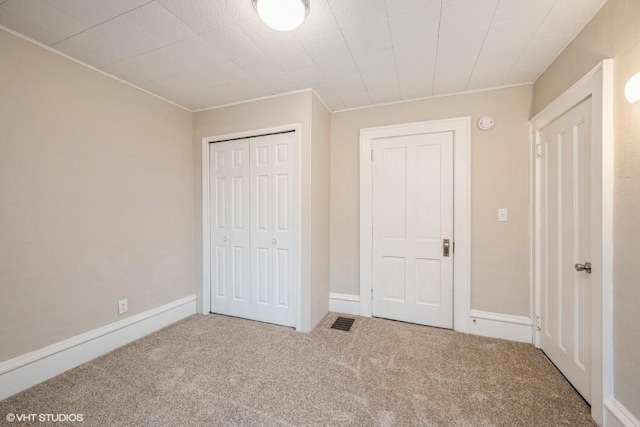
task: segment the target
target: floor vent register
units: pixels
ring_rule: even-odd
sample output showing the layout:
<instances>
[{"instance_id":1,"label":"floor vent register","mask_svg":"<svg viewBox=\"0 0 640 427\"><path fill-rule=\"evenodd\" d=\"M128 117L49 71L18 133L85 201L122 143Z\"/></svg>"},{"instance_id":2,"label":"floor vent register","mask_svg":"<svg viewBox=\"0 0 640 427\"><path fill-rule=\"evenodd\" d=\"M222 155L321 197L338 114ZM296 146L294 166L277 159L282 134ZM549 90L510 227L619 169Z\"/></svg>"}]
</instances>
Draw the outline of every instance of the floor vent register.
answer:
<instances>
[{"instance_id":1,"label":"floor vent register","mask_svg":"<svg viewBox=\"0 0 640 427\"><path fill-rule=\"evenodd\" d=\"M331 327L332 329L336 329L349 332L351 328L355 320L356 319L343 317L338 317L332 325Z\"/></svg>"}]
</instances>

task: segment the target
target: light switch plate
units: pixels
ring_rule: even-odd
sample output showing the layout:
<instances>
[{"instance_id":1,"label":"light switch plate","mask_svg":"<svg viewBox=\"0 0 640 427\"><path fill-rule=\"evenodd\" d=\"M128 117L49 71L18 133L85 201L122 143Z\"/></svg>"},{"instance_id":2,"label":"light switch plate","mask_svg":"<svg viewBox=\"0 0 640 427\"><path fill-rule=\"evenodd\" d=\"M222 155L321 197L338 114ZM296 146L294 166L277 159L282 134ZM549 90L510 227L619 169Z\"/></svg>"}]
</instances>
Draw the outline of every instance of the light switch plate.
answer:
<instances>
[{"instance_id":1,"label":"light switch plate","mask_svg":"<svg viewBox=\"0 0 640 427\"><path fill-rule=\"evenodd\" d=\"M504 208L500 208L499 210L498 208L498 221L501 222L507 222L508 220L508 209Z\"/></svg>"}]
</instances>

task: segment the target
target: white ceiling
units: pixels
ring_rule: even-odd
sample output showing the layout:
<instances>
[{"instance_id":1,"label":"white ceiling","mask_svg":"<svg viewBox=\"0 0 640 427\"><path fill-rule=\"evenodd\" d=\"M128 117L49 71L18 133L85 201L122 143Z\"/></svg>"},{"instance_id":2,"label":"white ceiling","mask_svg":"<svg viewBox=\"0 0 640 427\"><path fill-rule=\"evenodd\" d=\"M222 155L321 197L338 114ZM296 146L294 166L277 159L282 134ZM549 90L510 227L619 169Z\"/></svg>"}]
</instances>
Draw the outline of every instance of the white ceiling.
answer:
<instances>
[{"instance_id":1,"label":"white ceiling","mask_svg":"<svg viewBox=\"0 0 640 427\"><path fill-rule=\"evenodd\" d=\"M79 60L186 107L195 110L312 87L333 111L382 103L531 82L543 72L607 0L312 0L309 16L300 28L287 33L271 30L260 21L248 0L0 0L0 24L25 35Z\"/></svg>"}]
</instances>

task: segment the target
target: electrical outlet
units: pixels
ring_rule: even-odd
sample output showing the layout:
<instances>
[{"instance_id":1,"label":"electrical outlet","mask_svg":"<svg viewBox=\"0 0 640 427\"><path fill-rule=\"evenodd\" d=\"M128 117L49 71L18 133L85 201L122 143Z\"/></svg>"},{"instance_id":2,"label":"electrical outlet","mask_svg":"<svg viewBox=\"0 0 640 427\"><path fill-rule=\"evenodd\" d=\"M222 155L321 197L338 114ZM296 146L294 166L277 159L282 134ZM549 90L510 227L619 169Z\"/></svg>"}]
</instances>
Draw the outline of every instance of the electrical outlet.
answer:
<instances>
[{"instance_id":1,"label":"electrical outlet","mask_svg":"<svg viewBox=\"0 0 640 427\"><path fill-rule=\"evenodd\" d=\"M121 315L127 312L128 312L128 299L118 300L118 314Z\"/></svg>"},{"instance_id":2,"label":"electrical outlet","mask_svg":"<svg viewBox=\"0 0 640 427\"><path fill-rule=\"evenodd\" d=\"M500 208L499 210L498 208L498 221L503 222L509 221L508 220L508 209L504 208Z\"/></svg>"}]
</instances>

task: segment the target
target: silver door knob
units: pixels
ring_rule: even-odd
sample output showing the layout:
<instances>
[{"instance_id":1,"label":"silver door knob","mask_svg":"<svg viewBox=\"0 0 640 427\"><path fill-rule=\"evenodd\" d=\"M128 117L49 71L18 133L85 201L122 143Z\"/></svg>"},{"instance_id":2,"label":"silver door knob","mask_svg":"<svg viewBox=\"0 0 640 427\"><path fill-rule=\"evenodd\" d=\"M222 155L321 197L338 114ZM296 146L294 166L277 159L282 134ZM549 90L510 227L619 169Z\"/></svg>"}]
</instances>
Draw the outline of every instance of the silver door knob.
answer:
<instances>
[{"instance_id":1,"label":"silver door knob","mask_svg":"<svg viewBox=\"0 0 640 427\"><path fill-rule=\"evenodd\" d=\"M275 239L276 238L272 239L272 244L275 245L277 244L277 240Z\"/></svg>"},{"instance_id":2,"label":"silver door knob","mask_svg":"<svg viewBox=\"0 0 640 427\"><path fill-rule=\"evenodd\" d=\"M223 236L223 241L226 242L227 240L227 236Z\"/></svg>"},{"instance_id":3,"label":"silver door knob","mask_svg":"<svg viewBox=\"0 0 640 427\"><path fill-rule=\"evenodd\" d=\"M579 272L581 271L585 271L589 274L591 274L591 263L588 262L584 264L575 264L575 270Z\"/></svg>"}]
</instances>

